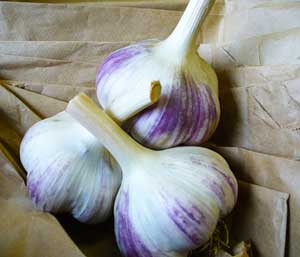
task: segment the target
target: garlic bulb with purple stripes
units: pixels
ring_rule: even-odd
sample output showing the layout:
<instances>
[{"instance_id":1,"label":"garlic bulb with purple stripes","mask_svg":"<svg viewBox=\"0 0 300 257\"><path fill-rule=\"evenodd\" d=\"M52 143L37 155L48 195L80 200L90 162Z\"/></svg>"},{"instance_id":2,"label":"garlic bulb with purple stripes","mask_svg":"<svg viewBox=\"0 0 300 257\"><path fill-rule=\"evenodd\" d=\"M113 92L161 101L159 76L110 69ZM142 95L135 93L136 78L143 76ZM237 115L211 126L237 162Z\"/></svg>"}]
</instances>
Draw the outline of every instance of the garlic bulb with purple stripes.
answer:
<instances>
[{"instance_id":1,"label":"garlic bulb with purple stripes","mask_svg":"<svg viewBox=\"0 0 300 257\"><path fill-rule=\"evenodd\" d=\"M108 218L111 213L116 193L121 183L122 174L119 166L112 156L92 134L83 127L66 112L62 112L52 117L44 120L37 123L27 131L21 143L20 156L23 165L27 172L27 185L30 197L38 209L55 213L69 212L77 219L82 222L89 223L97 223L103 221ZM157 101L160 95L160 86L159 82L153 82L147 91L143 95L139 95L139 101L126 104L131 108L124 109L118 113L118 117L114 117L118 122L122 122L147 106Z\"/></svg>"},{"instance_id":2,"label":"garlic bulb with purple stripes","mask_svg":"<svg viewBox=\"0 0 300 257\"><path fill-rule=\"evenodd\" d=\"M220 112L218 96L218 83L216 75L211 66L201 59L197 52L196 38L201 25L215 0L190 0L188 5L181 19L172 34L165 41L153 40L148 40L137 43L116 51L106 58L98 70L96 82L98 99L104 110L115 115L120 111L115 105L119 98L129 94L139 95L152 80L160 80L162 87L162 96L156 105L151 106L129 121L126 127L132 136L141 143L146 146L157 149L163 149L182 144L187 145L198 145L208 140L215 130L219 122ZM135 101L130 96L127 101Z\"/></svg>"},{"instance_id":3,"label":"garlic bulb with purple stripes","mask_svg":"<svg viewBox=\"0 0 300 257\"><path fill-rule=\"evenodd\" d=\"M49 211L55 213L70 213L77 219L82 222L91 223L95 223L103 221L111 214L114 199L117 191L121 183L122 176L120 167L111 155L101 144L98 140L67 113L61 111L61 113L37 123L26 133L21 145L20 155L22 163L27 172L27 185L30 197L37 208L44 211Z\"/></svg>"},{"instance_id":4,"label":"garlic bulb with purple stripes","mask_svg":"<svg viewBox=\"0 0 300 257\"><path fill-rule=\"evenodd\" d=\"M114 212L115 220L115 231L118 245L124 257L186 257L190 251L201 246L210 238L220 217L227 215L233 208L236 202L238 193L237 182L226 161L218 154L208 149L197 147L180 147L159 151L150 150L137 143L116 124L86 96L80 95L70 101L67 108L68 112L94 135L111 153L121 166L123 177L121 186L117 196Z\"/></svg>"}]
</instances>

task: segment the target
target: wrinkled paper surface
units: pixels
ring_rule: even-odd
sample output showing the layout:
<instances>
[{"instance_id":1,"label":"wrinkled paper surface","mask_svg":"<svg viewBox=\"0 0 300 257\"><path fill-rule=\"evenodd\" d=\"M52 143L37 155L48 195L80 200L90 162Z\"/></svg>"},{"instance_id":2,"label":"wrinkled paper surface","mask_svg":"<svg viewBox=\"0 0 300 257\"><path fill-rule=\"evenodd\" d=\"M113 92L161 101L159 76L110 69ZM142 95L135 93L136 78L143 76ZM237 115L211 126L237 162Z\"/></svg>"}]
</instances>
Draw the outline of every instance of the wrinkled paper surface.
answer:
<instances>
[{"instance_id":1,"label":"wrinkled paper surface","mask_svg":"<svg viewBox=\"0 0 300 257\"><path fill-rule=\"evenodd\" d=\"M290 194L289 205L288 238L287 248L288 252L288 256L297 256L300 250L300 247L296 239L300 237L300 217L298 213L300 206L300 162L291 159L272 156L234 147L214 147L213 149L223 155L229 162L234 172L238 178L254 184L288 193Z\"/></svg>"}]
</instances>

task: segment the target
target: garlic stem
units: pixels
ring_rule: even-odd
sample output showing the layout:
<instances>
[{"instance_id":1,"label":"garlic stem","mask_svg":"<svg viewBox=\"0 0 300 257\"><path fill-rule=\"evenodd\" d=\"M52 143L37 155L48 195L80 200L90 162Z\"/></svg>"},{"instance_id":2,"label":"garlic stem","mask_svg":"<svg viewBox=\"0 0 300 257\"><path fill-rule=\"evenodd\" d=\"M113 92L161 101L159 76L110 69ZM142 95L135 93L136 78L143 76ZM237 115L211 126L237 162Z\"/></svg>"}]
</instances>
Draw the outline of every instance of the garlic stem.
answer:
<instances>
[{"instance_id":1,"label":"garlic stem","mask_svg":"<svg viewBox=\"0 0 300 257\"><path fill-rule=\"evenodd\" d=\"M146 149L137 143L124 131L104 112L93 102L94 101L82 92L70 101L66 109L66 113L67 112L91 133L108 149L118 162L122 168L127 167L133 161L129 161L139 158L138 156Z\"/></svg>"},{"instance_id":2,"label":"garlic stem","mask_svg":"<svg viewBox=\"0 0 300 257\"><path fill-rule=\"evenodd\" d=\"M189 53L189 50L192 49L196 50L196 42L197 36L200 30L200 28L206 17L213 5L216 0L190 0L179 22L176 27L172 33L165 41L166 45L171 46L177 51L178 55L182 54L184 56Z\"/></svg>"},{"instance_id":3,"label":"garlic stem","mask_svg":"<svg viewBox=\"0 0 300 257\"><path fill-rule=\"evenodd\" d=\"M114 120L119 124L121 124L125 121L132 117L136 114L155 103L160 97L161 91L161 85L159 81L153 81L150 85L149 90L145 90L145 87L138 87L141 89L133 95L130 91L120 97L109 106L109 109L105 109L105 112ZM131 102L127 100L133 98ZM126 106L126 108L123 107Z\"/></svg>"}]
</instances>

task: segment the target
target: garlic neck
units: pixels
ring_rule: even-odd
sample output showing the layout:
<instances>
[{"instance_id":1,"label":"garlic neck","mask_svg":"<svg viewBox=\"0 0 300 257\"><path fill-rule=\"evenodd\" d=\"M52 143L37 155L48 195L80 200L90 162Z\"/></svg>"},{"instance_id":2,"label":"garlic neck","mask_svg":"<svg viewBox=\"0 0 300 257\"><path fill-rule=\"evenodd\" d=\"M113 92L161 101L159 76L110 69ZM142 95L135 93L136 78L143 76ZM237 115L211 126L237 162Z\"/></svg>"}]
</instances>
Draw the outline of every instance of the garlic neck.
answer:
<instances>
[{"instance_id":1,"label":"garlic neck","mask_svg":"<svg viewBox=\"0 0 300 257\"><path fill-rule=\"evenodd\" d=\"M89 97L82 93L71 100L68 105L66 111L83 126L91 133L95 136L114 157L121 166L123 171L127 171L126 167L132 163L137 159L143 155L143 153L147 152L147 149L140 145L136 142L125 132L106 114L92 101Z\"/></svg>"},{"instance_id":2,"label":"garlic neck","mask_svg":"<svg viewBox=\"0 0 300 257\"><path fill-rule=\"evenodd\" d=\"M215 1L216 0L190 0L179 22L174 30L171 34L166 40L162 42L161 47L164 48L164 51L171 52L178 58L183 58L187 56L191 52L197 52L196 40L200 30L200 28L209 12Z\"/></svg>"}]
</instances>

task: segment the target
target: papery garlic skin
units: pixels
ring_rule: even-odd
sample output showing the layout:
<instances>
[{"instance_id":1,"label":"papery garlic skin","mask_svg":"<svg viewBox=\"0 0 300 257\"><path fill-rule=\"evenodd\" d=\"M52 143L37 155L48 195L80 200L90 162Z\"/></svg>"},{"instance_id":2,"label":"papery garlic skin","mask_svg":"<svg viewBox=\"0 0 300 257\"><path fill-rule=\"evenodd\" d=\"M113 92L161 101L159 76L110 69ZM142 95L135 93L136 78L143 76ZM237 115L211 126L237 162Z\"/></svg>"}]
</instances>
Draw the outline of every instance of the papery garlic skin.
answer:
<instances>
[{"instance_id":1,"label":"papery garlic skin","mask_svg":"<svg viewBox=\"0 0 300 257\"><path fill-rule=\"evenodd\" d=\"M98 99L104 110L115 115L120 111L113 106L118 99L127 96L128 102L135 101L134 95L138 95L146 90L146 86L153 80L160 80L162 87L161 97L157 104L152 106L139 114L126 125L132 136L142 144L155 149L164 149L178 145L199 145L208 140L215 130L218 124L220 116L220 106L218 98L218 83L215 71L197 54L196 37L203 21L214 0L190 0L187 8L173 33L165 41L151 40L143 41L115 51L103 62L98 71L96 81Z\"/></svg>"},{"instance_id":2,"label":"papery garlic skin","mask_svg":"<svg viewBox=\"0 0 300 257\"><path fill-rule=\"evenodd\" d=\"M22 164L28 173L27 180L27 185L30 197L38 209L55 213L67 212L72 214L75 218L82 222L89 223L97 223L106 220L112 212L112 208L116 193L121 183L121 169L114 159L95 137L64 111L52 117L44 120L37 123L27 131L21 144L20 155Z\"/></svg>"},{"instance_id":3,"label":"papery garlic skin","mask_svg":"<svg viewBox=\"0 0 300 257\"><path fill-rule=\"evenodd\" d=\"M159 157L154 155L153 159L148 157L140 161L144 164L142 169L138 167L131 169L129 174L124 173L124 178L116 200L115 209L115 229L118 245L123 255L127 257L160 257L164 256L169 257L182 256L186 257L190 251L204 244L212 234L220 217L227 215L234 207L237 197L237 182L225 160L217 154L204 148L182 147L159 152Z\"/></svg>"}]
</instances>

